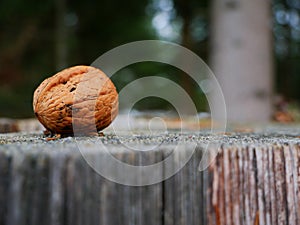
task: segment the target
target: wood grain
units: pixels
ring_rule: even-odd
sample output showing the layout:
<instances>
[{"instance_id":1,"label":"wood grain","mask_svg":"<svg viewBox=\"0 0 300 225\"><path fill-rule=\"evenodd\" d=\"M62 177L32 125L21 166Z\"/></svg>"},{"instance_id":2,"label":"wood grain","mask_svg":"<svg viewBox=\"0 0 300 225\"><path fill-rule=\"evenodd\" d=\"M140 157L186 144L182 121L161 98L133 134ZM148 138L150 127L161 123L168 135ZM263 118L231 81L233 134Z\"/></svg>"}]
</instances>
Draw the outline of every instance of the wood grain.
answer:
<instances>
[{"instance_id":1,"label":"wood grain","mask_svg":"<svg viewBox=\"0 0 300 225\"><path fill-rule=\"evenodd\" d=\"M268 224L278 224L300 225L300 147L298 143L267 144L248 144L222 145L217 157L205 171L199 171L198 166L204 151L203 145L198 144L193 155L186 165L176 174L160 183L146 186L128 186L112 182L97 174L85 161L79 151L71 149L66 150L66 145L59 145L56 150L42 149L37 145L32 149L24 149L19 145L9 147L4 145L0 147L0 225L38 225L42 224L57 225L78 225L87 224L92 225L139 224L154 225L233 224L239 225ZM178 156L170 156L170 145L161 145L155 153L148 152L143 155L133 151L123 152L117 144L109 146L118 159L133 165L149 164L157 162L167 157L173 157L173 165L167 165L161 173L173 168L177 164ZM181 149L178 155L190 154L191 148ZM90 157L99 157L100 152L91 152Z\"/></svg>"}]
</instances>

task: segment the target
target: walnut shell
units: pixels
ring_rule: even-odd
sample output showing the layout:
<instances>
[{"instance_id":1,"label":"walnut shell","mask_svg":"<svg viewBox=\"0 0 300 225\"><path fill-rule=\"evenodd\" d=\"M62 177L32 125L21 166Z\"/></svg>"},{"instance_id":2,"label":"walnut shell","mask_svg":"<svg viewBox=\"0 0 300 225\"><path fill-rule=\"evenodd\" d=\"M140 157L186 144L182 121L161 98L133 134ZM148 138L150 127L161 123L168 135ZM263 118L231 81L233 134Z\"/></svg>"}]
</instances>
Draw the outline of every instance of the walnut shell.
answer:
<instances>
[{"instance_id":1,"label":"walnut shell","mask_svg":"<svg viewBox=\"0 0 300 225\"><path fill-rule=\"evenodd\" d=\"M35 91L33 98L33 106L34 112L38 119L44 126L48 130L54 134L74 134L73 127L75 132L84 133L92 133L103 129L108 126L117 115L118 111L118 94L114 85L110 79L99 69L89 66L75 66L57 73L53 76L45 79Z\"/></svg>"}]
</instances>

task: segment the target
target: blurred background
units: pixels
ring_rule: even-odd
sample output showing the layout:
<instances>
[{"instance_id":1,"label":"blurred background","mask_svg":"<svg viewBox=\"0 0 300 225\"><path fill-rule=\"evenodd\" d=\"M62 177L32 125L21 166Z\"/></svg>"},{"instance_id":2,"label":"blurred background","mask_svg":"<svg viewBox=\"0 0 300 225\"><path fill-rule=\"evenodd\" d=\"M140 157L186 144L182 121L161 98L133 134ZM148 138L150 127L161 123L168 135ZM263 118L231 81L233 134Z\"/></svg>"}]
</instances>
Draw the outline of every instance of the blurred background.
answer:
<instances>
[{"instance_id":1,"label":"blurred background","mask_svg":"<svg viewBox=\"0 0 300 225\"><path fill-rule=\"evenodd\" d=\"M0 8L0 117L21 118L33 117L32 104L33 92L42 80L69 66L84 64L89 65L100 55L113 48L129 42L150 39L166 40L180 44L195 52L213 69L223 88L230 118L240 120L266 120L273 119L286 122L299 120L298 106L300 99L300 0L255 0L251 1L235 0L126 0L87 0L83 1L53 0L38 1L34 0L1 0ZM144 76L160 76L168 78L180 84L192 98L199 112L208 111L206 98L197 85L187 74L171 66L152 62L146 62L127 66L112 78L118 90L137 78ZM162 99L150 97L139 101L134 107L138 110L172 110L172 106ZM240 96L245 90L249 92L247 96L231 103L232 96ZM257 110L259 115L250 113Z\"/></svg>"}]
</instances>

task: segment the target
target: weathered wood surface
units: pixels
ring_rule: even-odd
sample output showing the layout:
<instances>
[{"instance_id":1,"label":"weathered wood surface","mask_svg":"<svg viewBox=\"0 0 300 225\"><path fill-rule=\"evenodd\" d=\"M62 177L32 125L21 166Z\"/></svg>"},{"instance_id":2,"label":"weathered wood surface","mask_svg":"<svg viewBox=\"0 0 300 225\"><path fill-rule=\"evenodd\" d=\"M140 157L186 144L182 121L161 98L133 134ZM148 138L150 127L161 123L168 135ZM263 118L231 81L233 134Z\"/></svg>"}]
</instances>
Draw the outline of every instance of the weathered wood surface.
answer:
<instances>
[{"instance_id":1,"label":"weathered wood surface","mask_svg":"<svg viewBox=\"0 0 300 225\"><path fill-rule=\"evenodd\" d=\"M0 194L0 225L39 225L43 224L64 225L102 224L107 225L114 224L153 224L157 225L230 224L288 224L295 225L300 224L300 146L299 137L295 135L288 136L284 135L270 136L244 134L240 135L231 134L220 139L199 133L191 135L187 134L162 137L143 137L150 143L157 143L161 140L165 141L153 152L149 151L143 154L133 151L126 151L115 137L106 137L100 138L107 147L112 150L120 160L133 164L145 163L149 164L157 162L168 156L170 148L180 140L188 146L192 143L197 143L197 147L192 157L183 169L171 177L160 183L147 186L135 187L118 184L108 180L94 172L84 160L72 138L67 138L55 141L46 142L41 136L31 135L0 135ZM201 172L197 169L203 153L203 142L210 140L223 143L216 159L207 170ZM129 137L123 137L130 143L139 141ZM188 154L189 148L187 149L179 154ZM162 174L173 165L163 169ZM101 154L100 151L92 154ZM144 142L141 146L148 144Z\"/></svg>"},{"instance_id":2,"label":"weathered wood surface","mask_svg":"<svg viewBox=\"0 0 300 225\"><path fill-rule=\"evenodd\" d=\"M300 153L299 144L291 145L287 144L266 145L260 147L254 146L250 146L243 148L236 148L228 147L223 149L217 158L216 162L209 167L209 174L211 182L208 189L211 202L209 205L208 220L209 224L299 224L300 222L300 163L299 165Z\"/></svg>"}]
</instances>

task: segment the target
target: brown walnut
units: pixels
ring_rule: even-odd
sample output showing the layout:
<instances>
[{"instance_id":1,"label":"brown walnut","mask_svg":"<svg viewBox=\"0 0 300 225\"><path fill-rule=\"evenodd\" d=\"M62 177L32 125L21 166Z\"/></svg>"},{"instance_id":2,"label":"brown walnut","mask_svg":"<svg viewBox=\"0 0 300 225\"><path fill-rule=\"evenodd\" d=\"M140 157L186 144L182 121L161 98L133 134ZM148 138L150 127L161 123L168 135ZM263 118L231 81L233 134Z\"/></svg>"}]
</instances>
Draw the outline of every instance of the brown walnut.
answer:
<instances>
[{"instance_id":1,"label":"brown walnut","mask_svg":"<svg viewBox=\"0 0 300 225\"><path fill-rule=\"evenodd\" d=\"M48 130L53 134L73 135L74 131L80 133L87 134L102 130L103 129L108 126L117 115L118 111L118 94L114 85L110 79L99 69L89 66L75 66L57 73L53 76L45 79L35 91L33 98L33 106L34 112L38 119L44 126Z\"/></svg>"}]
</instances>

